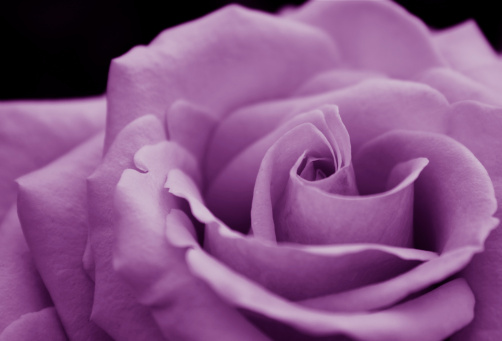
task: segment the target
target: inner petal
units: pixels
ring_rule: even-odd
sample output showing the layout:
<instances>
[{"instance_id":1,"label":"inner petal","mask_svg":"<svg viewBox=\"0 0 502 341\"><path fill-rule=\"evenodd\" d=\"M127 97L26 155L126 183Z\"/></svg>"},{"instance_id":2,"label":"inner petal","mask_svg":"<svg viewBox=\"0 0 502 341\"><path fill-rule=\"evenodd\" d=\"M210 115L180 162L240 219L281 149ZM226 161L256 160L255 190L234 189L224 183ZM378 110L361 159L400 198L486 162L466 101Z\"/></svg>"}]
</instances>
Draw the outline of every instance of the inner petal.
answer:
<instances>
[{"instance_id":1,"label":"inner petal","mask_svg":"<svg viewBox=\"0 0 502 341\"><path fill-rule=\"evenodd\" d=\"M302 159L301 163L298 168L297 173L299 176L308 181L316 181L324 179L335 173L335 168L332 159L328 158L306 157Z\"/></svg>"},{"instance_id":2,"label":"inner petal","mask_svg":"<svg viewBox=\"0 0 502 341\"><path fill-rule=\"evenodd\" d=\"M407 247L412 246L413 240L413 183L428 162L425 158L420 158L397 164L389 174L383 193L363 196L355 196L351 191L350 181L340 181L341 177L333 177L332 186L327 180L322 187L313 187L292 168L289 180L283 195L274 207L274 218L277 241L307 244L375 243L379 243L387 245ZM351 174L343 179L354 179L352 169L346 166L346 173Z\"/></svg>"}]
</instances>

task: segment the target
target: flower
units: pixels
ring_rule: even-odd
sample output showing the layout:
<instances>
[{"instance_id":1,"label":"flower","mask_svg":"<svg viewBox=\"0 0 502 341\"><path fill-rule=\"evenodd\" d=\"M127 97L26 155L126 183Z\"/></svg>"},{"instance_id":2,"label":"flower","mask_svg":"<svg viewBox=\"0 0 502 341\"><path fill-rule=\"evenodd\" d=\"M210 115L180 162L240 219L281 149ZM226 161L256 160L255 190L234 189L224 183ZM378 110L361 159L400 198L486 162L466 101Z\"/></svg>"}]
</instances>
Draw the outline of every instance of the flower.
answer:
<instances>
[{"instance_id":1,"label":"flower","mask_svg":"<svg viewBox=\"0 0 502 341\"><path fill-rule=\"evenodd\" d=\"M137 47L112 62L106 98L38 103L2 103L1 158L1 265L5 275L0 280L2 298L0 339L32 339L42 333L52 340L285 340L329 338L371 340L491 340L502 336L498 319L501 280L497 261L500 257L497 200L501 192L498 152L501 147L500 58L489 49L475 25L469 22L448 31L430 32L422 23L389 1L315 1L273 16L235 6L227 7L199 20L163 32L147 47Z\"/></svg>"}]
</instances>

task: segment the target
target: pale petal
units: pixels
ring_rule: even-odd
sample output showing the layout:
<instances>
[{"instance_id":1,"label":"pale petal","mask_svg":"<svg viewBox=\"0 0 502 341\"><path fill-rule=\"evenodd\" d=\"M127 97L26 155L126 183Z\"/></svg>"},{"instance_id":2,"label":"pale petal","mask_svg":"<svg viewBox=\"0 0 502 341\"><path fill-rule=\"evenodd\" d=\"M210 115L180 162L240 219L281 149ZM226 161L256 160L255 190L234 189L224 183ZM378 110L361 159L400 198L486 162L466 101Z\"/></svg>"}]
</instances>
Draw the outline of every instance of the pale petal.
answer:
<instances>
[{"instance_id":1,"label":"pale petal","mask_svg":"<svg viewBox=\"0 0 502 341\"><path fill-rule=\"evenodd\" d=\"M321 149L324 145L325 154L329 155L334 159L333 152L330 145L335 145L336 138L330 130L331 116L338 116L336 107L326 106L319 110L315 110L295 117L268 135L257 141L243 152L228 165L209 186L205 195L208 207L212 211L221 219L234 229L242 231L248 231L250 224L250 215L253 196L253 190L262 159L270 146L284 134L297 126L304 124L317 127L318 135L309 141L318 143ZM308 143L304 141L305 149L316 149L316 147L310 147Z\"/></svg>"}]
</instances>

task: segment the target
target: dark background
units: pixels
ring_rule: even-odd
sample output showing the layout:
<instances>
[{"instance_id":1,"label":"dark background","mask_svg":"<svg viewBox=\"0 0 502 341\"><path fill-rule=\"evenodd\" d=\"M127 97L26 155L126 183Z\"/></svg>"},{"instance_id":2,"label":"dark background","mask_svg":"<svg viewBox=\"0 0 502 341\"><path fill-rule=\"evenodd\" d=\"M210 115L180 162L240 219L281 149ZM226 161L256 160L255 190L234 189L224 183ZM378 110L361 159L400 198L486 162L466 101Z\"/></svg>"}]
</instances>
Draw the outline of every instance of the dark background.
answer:
<instances>
[{"instance_id":1,"label":"dark background","mask_svg":"<svg viewBox=\"0 0 502 341\"><path fill-rule=\"evenodd\" d=\"M17 0L0 3L0 99L29 98L54 98L96 95L105 92L108 68L111 59L124 53L135 45L148 43L163 29L206 14L233 1L209 0L199 2L131 0ZM441 28L450 26L469 18L475 19L496 50L502 51L502 12L495 7L498 1L488 0L396 0L432 27ZM241 0L236 2L245 6L274 12L286 3L299 4L304 0Z\"/></svg>"}]
</instances>

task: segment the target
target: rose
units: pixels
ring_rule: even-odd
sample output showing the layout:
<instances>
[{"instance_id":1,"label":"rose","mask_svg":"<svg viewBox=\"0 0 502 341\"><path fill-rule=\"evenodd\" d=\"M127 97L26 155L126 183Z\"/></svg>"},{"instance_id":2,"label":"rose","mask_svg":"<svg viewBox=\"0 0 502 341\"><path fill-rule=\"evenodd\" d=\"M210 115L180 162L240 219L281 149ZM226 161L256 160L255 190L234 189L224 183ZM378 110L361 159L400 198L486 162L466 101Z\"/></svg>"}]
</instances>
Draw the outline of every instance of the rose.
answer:
<instances>
[{"instance_id":1,"label":"rose","mask_svg":"<svg viewBox=\"0 0 502 341\"><path fill-rule=\"evenodd\" d=\"M137 48L112 63L107 94L108 108L104 158L100 159L102 136L98 135L47 166L19 179L18 207L24 238L12 203L16 194L12 180L45 164L101 129L102 100L33 104L12 103L4 104L2 160L3 224L2 268L6 269L2 284L2 338L32 338L43 330L49 338L92 339L230 339L289 339L342 334L361 339L442 339L463 328L455 339L489 339L501 334L497 324L499 277L494 261L499 257L497 229L491 234L482 253L486 236L495 225L493 188L498 196L499 100L495 93L499 60L488 51L479 57L464 52L485 50L481 36L470 23L448 32L430 35L420 23L390 2L315 2L277 18L231 6L195 23L166 31L147 48ZM250 203L254 237L233 232L220 219L235 229L247 230ZM376 193L356 199L353 168L362 194ZM415 211L415 228L424 228L411 236L410 212ZM352 229L344 232L339 219L345 219ZM336 234L330 233L331 222L337 222ZM290 244L275 244L273 237ZM159 121L166 115L167 129Z\"/></svg>"}]
</instances>

